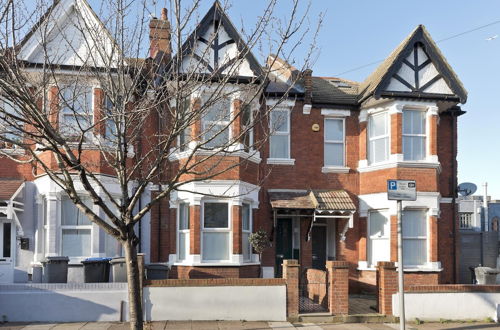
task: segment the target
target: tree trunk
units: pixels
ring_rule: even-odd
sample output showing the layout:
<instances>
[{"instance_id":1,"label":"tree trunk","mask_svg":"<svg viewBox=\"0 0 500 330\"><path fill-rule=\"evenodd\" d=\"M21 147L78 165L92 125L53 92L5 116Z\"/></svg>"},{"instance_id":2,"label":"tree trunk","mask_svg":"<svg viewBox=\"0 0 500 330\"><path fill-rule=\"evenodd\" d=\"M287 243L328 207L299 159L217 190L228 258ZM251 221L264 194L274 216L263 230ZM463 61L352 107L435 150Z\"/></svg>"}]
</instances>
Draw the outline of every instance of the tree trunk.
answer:
<instances>
[{"instance_id":1,"label":"tree trunk","mask_svg":"<svg viewBox=\"0 0 500 330\"><path fill-rule=\"evenodd\" d=\"M139 267L138 263L136 246L128 240L123 243L125 251L125 259L127 267L127 275L129 302L129 314L130 328L133 330L143 330L143 317L141 296L142 297L141 291L142 289L141 285Z\"/></svg>"}]
</instances>

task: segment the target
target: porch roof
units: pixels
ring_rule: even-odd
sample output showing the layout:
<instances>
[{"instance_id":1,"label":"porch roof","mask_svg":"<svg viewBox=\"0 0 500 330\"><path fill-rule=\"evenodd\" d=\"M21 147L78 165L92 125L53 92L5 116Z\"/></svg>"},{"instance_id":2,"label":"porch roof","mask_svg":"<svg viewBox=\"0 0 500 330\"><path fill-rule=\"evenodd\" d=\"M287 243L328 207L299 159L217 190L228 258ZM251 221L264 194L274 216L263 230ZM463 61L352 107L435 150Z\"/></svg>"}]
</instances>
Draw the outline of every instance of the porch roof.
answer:
<instances>
[{"instance_id":1,"label":"porch roof","mask_svg":"<svg viewBox=\"0 0 500 330\"><path fill-rule=\"evenodd\" d=\"M311 190L307 191L269 191L270 203L274 209L302 209L338 211L355 211L356 207L348 194L345 190Z\"/></svg>"},{"instance_id":2,"label":"porch roof","mask_svg":"<svg viewBox=\"0 0 500 330\"><path fill-rule=\"evenodd\" d=\"M19 179L7 179L3 178L5 179L0 179L0 200L10 200L12 197L17 191L24 181Z\"/></svg>"}]
</instances>

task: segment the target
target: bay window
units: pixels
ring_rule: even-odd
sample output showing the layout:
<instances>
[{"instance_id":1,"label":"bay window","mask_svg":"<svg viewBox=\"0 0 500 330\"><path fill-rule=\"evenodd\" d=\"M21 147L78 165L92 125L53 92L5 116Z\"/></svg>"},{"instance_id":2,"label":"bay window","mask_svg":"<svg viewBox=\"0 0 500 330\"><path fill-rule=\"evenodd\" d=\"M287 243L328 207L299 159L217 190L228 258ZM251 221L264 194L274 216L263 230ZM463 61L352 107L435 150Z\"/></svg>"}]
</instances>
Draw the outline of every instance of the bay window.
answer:
<instances>
[{"instance_id":1,"label":"bay window","mask_svg":"<svg viewBox=\"0 0 500 330\"><path fill-rule=\"evenodd\" d=\"M426 159L426 112L417 110L404 110L403 113L403 136L402 134L404 160L410 160L417 161Z\"/></svg>"},{"instance_id":2,"label":"bay window","mask_svg":"<svg viewBox=\"0 0 500 330\"><path fill-rule=\"evenodd\" d=\"M63 196L61 204L61 226L62 248L62 255L70 257L87 257L91 255L91 240L92 224L85 214L79 209L76 206L67 196ZM90 198L82 198L83 202L89 207L91 207L91 203Z\"/></svg>"},{"instance_id":3,"label":"bay window","mask_svg":"<svg viewBox=\"0 0 500 330\"><path fill-rule=\"evenodd\" d=\"M404 210L402 218L403 251L404 266L423 266L427 261L427 216L425 210Z\"/></svg>"},{"instance_id":4,"label":"bay window","mask_svg":"<svg viewBox=\"0 0 500 330\"><path fill-rule=\"evenodd\" d=\"M212 104L205 105L205 107L202 119L202 139L204 143L204 147L210 149L227 146L230 139L229 132L230 117L231 103L229 99L225 98L215 101L210 101Z\"/></svg>"},{"instance_id":5,"label":"bay window","mask_svg":"<svg viewBox=\"0 0 500 330\"><path fill-rule=\"evenodd\" d=\"M60 104L60 130L62 134L68 137L78 137L84 134L88 138L91 133L90 129L93 123L93 103L92 88L84 86L81 87L77 86L71 85L63 88L60 93L62 97Z\"/></svg>"},{"instance_id":6,"label":"bay window","mask_svg":"<svg viewBox=\"0 0 500 330\"><path fill-rule=\"evenodd\" d=\"M290 159L290 113L288 109L273 109L270 114L270 158L275 158Z\"/></svg>"},{"instance_id":7,"label":"bay window","mask_svg":"<svg viewBox=\"0 0 500 330\"><path fill-rule=\"evenodd\" d=\"M251 261L252 249L249 239L252 229L252 222L251 205L244 203L242 206L242 236L243 258L244 261Z\"/></svg>"},{"instance_id":8,"label":"bay window","mask_svg":"<svg viewBox=\"0 0 500 330\"><path fill-rule=\"evenodd\" d=\"M389 116L387 112L374 114L369 116L368 123L368 159L370 164L386 161L389 159L389 151L390 153L389 143L390 139L389 138L390 134L389 123Z\"/></svg>"},{"instance_id":9,"label":"bay window","mask_svg":"<svg viewBox=\"0 0 500 330\"><path fill-rule=\"evenodd\" d=\"M180 203L178 207L178 247L177 249L178 253L177 257L179 261L184 261L189 253L190 240L189 242L190 229L189 204L187 203Z\"/></svg>"},{"instance_id":10,"label":"bay window","mask_svg":"<svg viewBox=\"0 0 500 330\"><path fill-rule=\"evenodd\" d=\"M181 118L181 122L184 123L189 120L189 116L191 99L188 97L182 99L181 103L178 108L178 117ZM191 128L192 127L188 126L179 133L178 145L180 151L185 151L188 147L189 143L191 140Z\"/></svg>"},{"instance_id":11,"label":"bay window","mask_svg":"<svg viewBox=\"0 0 500 330\"><path fill-rule=\"evenodd\" d=\"M338 118L325 118L324 139L324 163L325 167L332 166L341 167L345 165L344 154L345 156L345 124L344 119Z\"/></svg>"},{"instance_id":12,"label":"bay window","mask_svg":"<svg viewBox=\"0 0 500 330\"><path fill-rule=\"evenodd\" d=\"M228 203L220 202L205 202L203 205L202 241L202 261L229 261L230 257L230 233L229 210Z\"/></svg>"},{"instance_id":13,"label":"bay window","mask_svg":"<svg viewBox=\"0 0 500 330\"><path fill-rule=\"evenodd\" d=\"M252 128L253 115L251 107L248 103L242 107L241 121L242 139L242 143L244 147L244 150L248 152L253 146L254 141L253 140L253 126Z\"/></svg>"},{"instance_id":14,"label":"bay window","mask_svg":"<svg viewBox=\"0 0 500 330\"><path fill-rule=\"evenodd\" d=\"M378 261L390 261L390 243L389 239L390 235L390 223L388 213L387 211L375 210L368 213L368 262L372 267L376 266Z\"/></svg>"}]
</instances>

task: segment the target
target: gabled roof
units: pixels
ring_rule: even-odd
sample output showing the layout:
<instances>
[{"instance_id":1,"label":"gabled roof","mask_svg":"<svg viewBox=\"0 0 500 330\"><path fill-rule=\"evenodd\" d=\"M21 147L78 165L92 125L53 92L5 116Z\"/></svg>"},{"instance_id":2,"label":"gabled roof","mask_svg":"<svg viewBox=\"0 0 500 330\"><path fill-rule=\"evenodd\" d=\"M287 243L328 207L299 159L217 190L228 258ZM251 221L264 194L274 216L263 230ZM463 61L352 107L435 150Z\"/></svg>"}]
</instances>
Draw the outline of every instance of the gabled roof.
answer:
<instances>
[{"instance_id":1,"label":"gabled roof","mask_svg":"<svg viewBox=\"0 0 500 330\"><path fill-rule=\"evenodd\" d=\"M423 25L419 25L408 37L404 39L388 57L384 61L359 87L360 93L358 102L362 102L371 96L378 98L389 84L392 77L401 67L405 59L415 50L414 47L417 43L422 46L430 60L453 93L460 101L461 103L465 103L467 98L467 92L458 77L449 64ZM412 92L402 93L411 96Z\"/></svg>"},{"instance_id":2,"label":"gabled roof","mask_svg":"<svg viewBox=\"0 0 500 330\"><path fill-rule=\"evenodd\" d=\"M225 47L233 43L235 44L240 54L245 54L245 59L247 60L251 70L256 77L260 77L263 73L262 69L258 62L230 20L227 16L219 2L216 0L210 9L184 43L182 47L182 58L193 55L197 42L201 41L207 44L211 41L203 38L209 28L214 26L219 31L223 30L226 32L230 39L220 45L213 42L210 45L214 51L215 54L224 47ZM221 73L228 65L228 63L224 63L221 67L213 68L210 67L215 72ZM215 61L218 61L218 57L214 56ZM203 61L199 56L196 60ZM210 66L211 63L206 63Z\"/></svg>"},{"instance_id":3,"label":"gabled roof","mask_svg":"<svg viewBox=\"0 0 500 330\"><path fill-rule=\"evenodd\" d=\"M84 25L82 28L88 29L85 32L94 34L93 38L88 36L84 36L85 41L82 40L81 46L87 48L89 58L93 59L92 66L107 66L108 63L99 63L104 60L99 53L103 50L110 52L114 46L114 54L120 54L121 50L110 33L86 0L54 0L53 3L24 37L17 46L18 52L18 58L29 63L40 63L39 59L36 55L40 50L41 41L39 36L40 30L45 23L47 24L46 33L54 39L49 39L48 43L52 43L47 48L50 56L51 52L59 50L58 60L62 59L62 55L71 56L63 47L78 40L74 35L73 30L70 37L61 36L62 40L55 39L62 33L64 28L71 28L71 16L76 14L80 16ZM66 59L70 62L76 63L59 63L55 61L49 64L63 65L79 65L78 61ZM112 59L111 65L116 59L116 57ZM78 44L69 46L71 47L79 46ZM82 49L73 49L77 52ZM90 63L82 63L86 66Z\"/></svg>"},{"instance_id":4,"label":"gabled roof","mask_svg":"<svg viewBox=\"0 0 500 330\"><path fill-rule=\"evenodd\" d=\"M309 191L300 191L268 192L271 205L274 209L313 209L322 211L326 210L331 211L355 211L356 207L349 195L345 190L311 190Z\"/></svg>"},{"instance_id":5,"label":"gabled roof","mask_svg":"<svg viewBox=\"0 0 500 330\"><path fill-rule=\"evenodd\" d=\"M0 179L0 186L2 187L0 190L0 200L10 200L17 191L24 181L19 179L14 179L2 178L4 179Z\"/></svg>"}]
</instances>

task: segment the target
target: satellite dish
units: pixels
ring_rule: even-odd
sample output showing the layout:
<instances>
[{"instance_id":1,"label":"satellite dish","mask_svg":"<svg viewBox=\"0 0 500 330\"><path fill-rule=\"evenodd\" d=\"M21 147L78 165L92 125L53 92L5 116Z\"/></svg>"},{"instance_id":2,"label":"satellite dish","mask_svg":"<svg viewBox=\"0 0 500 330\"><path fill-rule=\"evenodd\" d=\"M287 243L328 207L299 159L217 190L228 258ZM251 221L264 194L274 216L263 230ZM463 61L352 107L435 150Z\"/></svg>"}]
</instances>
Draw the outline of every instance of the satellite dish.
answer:
<instances>
[{"instance_id":1,"label":"satellite dish","mask_svg":"<svg viewBox=\"0 0 500 330\"><path fill-rule=\"evenodd\" d=\"M475 184L467 182L465 182L458 185L458 193L463 196L468 196L473 194L477 191L477 187Z\"/></svg>"}]
</instances>

